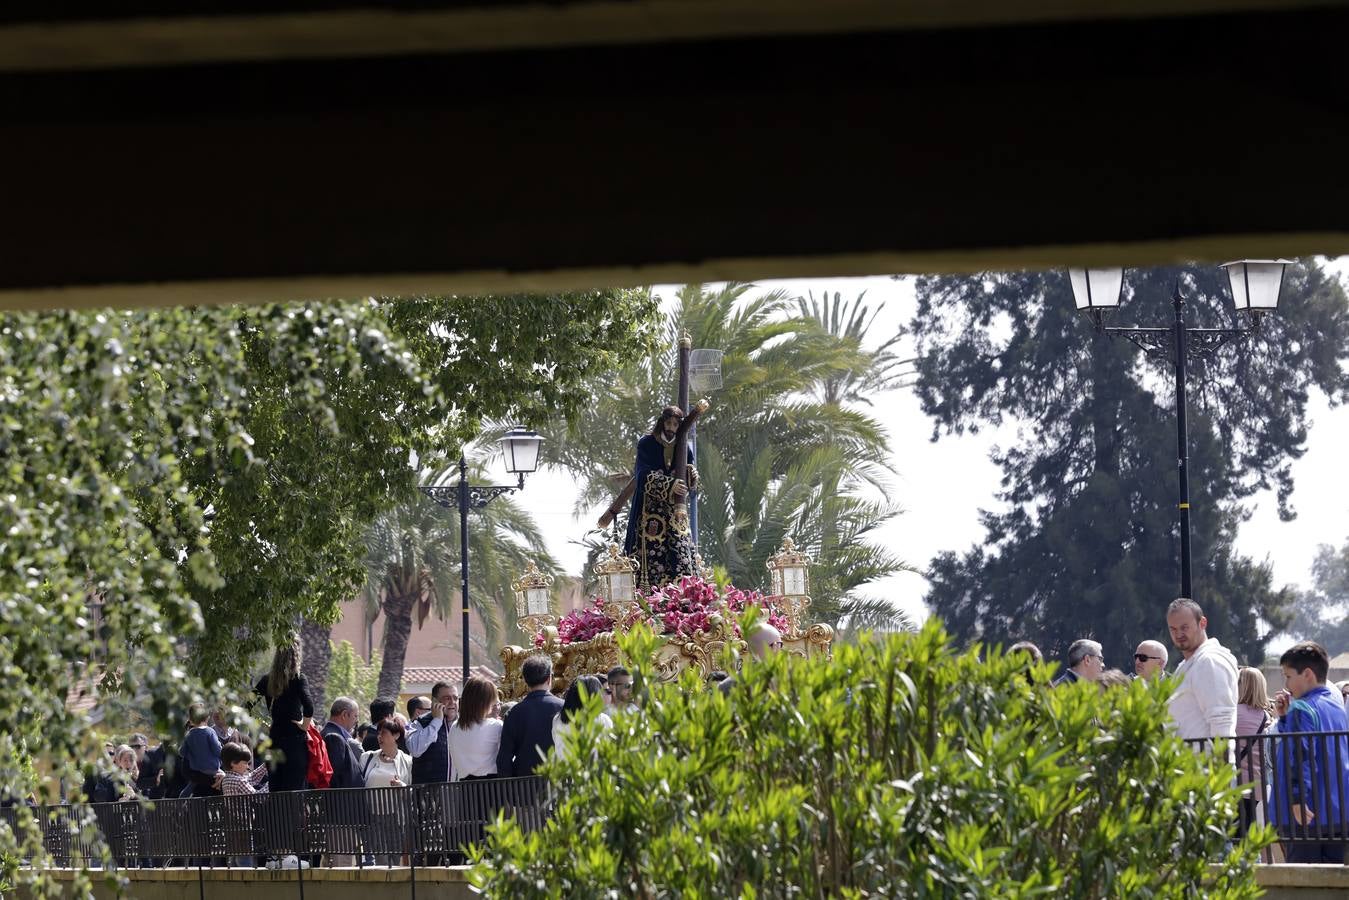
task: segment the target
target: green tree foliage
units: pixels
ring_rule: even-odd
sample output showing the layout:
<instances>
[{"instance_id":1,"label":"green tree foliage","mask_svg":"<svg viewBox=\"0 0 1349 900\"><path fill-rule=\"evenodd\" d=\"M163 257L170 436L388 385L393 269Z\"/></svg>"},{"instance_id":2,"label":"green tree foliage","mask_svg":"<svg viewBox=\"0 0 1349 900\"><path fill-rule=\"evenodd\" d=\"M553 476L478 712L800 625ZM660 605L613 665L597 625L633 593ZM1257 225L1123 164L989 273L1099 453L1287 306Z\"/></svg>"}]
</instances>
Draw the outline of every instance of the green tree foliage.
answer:
<instances>
[{"instance_id":1,"label":"green tree foliage","mask_svg":"<svg viewBox=\"0 0 1349 900\"><path fill-rule=\"evenodd\" d=\"M367 716L370 702L378 696L377 687L381 663L379 650L374 652L369 663L362 659L350 642L345 640L332 646L327 682L327 688L322 707L325 716L336 698L346 696L357 703L362 718Z\"/></svg>"},{"instance_id":2,"label":"green tree foliage","mask_svg":"<svg viewBox=\"0 0 1349 900\"><path fill-rule=\"evenodd\" d=\"M695 677L678 686L649 683L653 637L636 632L623 642L643 702L641 711L617 717L612 732L585 721L569 736L568 761L553 756L543 770L556 788L557 809L543 828L529 835L504 818L494 827L470 877L489 896L521 898L906 896L911 897L1256 897L1253 866L1270 833L1257 833L1227 854L1225 844L1238 804L1230 766L1187 749L1163 724L1170 686L1133 685L1104 694L1090 683L1056 690L1029 684L1024 657L956 650L938 625L921 632L839 646L831 660L793 661L782 655L747 668L729 695L702 690Z\"/></svg>"},{"instance_id":3,"label":"green tree foliage","mask_svg":"<svg viewBox=\"0 0 1349 900\"><path fill-rule=\"evenodd\" d=\"M650 429L656 412L675 399L678 336L687 330L695 347L723 350L723 388L714 394L712 408L701 418L697 434L701 486L699 534L701 554L741 587L766 587L765 563L788 533L817 560L812 572L813 619L834 623L847 615L871 625L899 625L903 620L888 603L862 596L863 586L907 567L892 554L869 539L876 529L899 511L892 503L871 499L889 474L885 429L860 407L889 381L892 363L889 344L872 351L862 345L872 316L859 302L849 306L836 296L804 304L779 291L751 294L753 285L731 284L717 290L694 284L680 289L677 305L666 318L664 342L653 354L592 383L593 399L570 428L550 431L552 458L577 477L583 488L581 504L609 501L631 474L635 441Z\"/></svg>"},{"instance_id":4,"label":"green tree foliage","mask_svg":"<svg viewBox=\"0 0 1349 900\"><path fill-rule=\"evenodd\" d=\"M1293 615L1286 631L1301 640L1314 640L1326 647L1332 656L1349 650L1349 540L1340 549L1325 544L1319 545L1312 569L1313 583L1311 589L1298 592L1293 603Z\"/></svg>"},{"instance_id":5,"label":"green tree foliage","mask_svg":"<svg viewBox=\"0 0 1349 900\"><path fill-rule=\"evenodd\" d=\"M376 696L395 699L400 693L408 640L414 627L421 628L431 614L443 621L460 610L461 548L458 510L444 509L422 497L380 515L366 533L366 581L362 594L370 621L380 611L384 614L383 659ZM479 664L495 662L495 650L514 626L514 600L510 585L533 560L545 572L557 571L557 563L546 551L544 537L522 503L507 495L469 513L470 605L484 629L487 645L480 648ZM491 484L488 472L480 464L469 467L470 483ZM429 480L439 484L447 481L443 473Z\"/></svg>"},{"instance_id":6,"label":"green tree foliage","mask_svg":"<svg viewBox=\"0 0 1349 900\"><path fill-rule=\"evenodd\" d=\"M1003 510L983 513L987 538L965 554L945 553L932 562L929 605L959 639L1007 642L1026 637L1056 655L1075 637L1095 636L1112 660L1124 660L1141 638L1165 638L1164 610L1178 586L1173 363L1170 356L1146 357L1125 341L1094 333L1089 321L1076 312L1066 276L1058 272L1018 272L922 278L918 283L919 309L912 322L920 353L918 391L925 410L935 419L934 437L1008 423L1017 427L1015 439L992 454L1004 473ZM1236 553L1233 544L1247 497L1266 487L1276 490L1283 514L1290 516L1291 463L1305 451L1308 392L1319 388L1338 403L1349 397L1349 310L1342 285L1312 260L1289 267L1278 312L1249 340L1197 361L1190 370L1190 433L1194 593L1209 617L1211 632L1247 660L1262 660L1266 626L1283 627L1291 591L1273 589L1270 569ZM1177 279L1187 293L1191 325L1235 325L1224 274L1214 266L1129 270L1120 321L1165 327L1174 316L1169 301Z\"/></svg>"},{"instance_id":7,"label":"green tree foliage","mask_svg":"<svg viewBox=\"0 0 1349 900\"><path fill-rule=\"evenodd\" d=\"M21 758L21 747L40 748L52 774L37 785L40 799L55 799L60 778L73 790L82 782L75 761L100 759L81 714L66 710L66 690L97 682L105 698L141 692L157 730L169 734L192 697L208 694L192 674L230 679L210 686L209 695L226 701L256 654L304 615L323 622L365 581L363 532L379 512L411 496L414 477L408 454L456 453L484 418L516 414L528 422L573 414L583 401L577 387L646 346L655 307L644 291L597 291L546 297L457 297L222 308L0 314L0 667L7 675L0 705L0 761ZM33 828L0 831L0 852L23 841L22 854L39 864L45 858ZM23 791L22 774L7 763L0 772L5 787Z\"/></svg>"}]
</instances>

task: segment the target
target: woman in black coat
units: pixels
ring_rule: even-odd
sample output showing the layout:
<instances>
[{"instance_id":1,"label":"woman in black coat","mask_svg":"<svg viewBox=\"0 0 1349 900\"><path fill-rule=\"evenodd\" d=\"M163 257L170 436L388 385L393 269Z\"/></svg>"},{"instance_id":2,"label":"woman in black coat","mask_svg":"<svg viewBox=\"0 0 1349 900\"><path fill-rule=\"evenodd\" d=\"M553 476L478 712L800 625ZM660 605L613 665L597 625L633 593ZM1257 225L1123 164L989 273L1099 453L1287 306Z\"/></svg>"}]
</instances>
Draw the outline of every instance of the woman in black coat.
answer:
<instances>
[{"instance_id":1,"label":"woman in black coat","mask_svg":"<svg viewBox=\"0 0 1349 900\"><path fill-rule=\"evenodd\" d=\"M271 792L305 790L309 758L307 742L307 731L313 717L313 706L304 677L300 673L301 652L298 635L293 635L289 643L276 649L270 673L259 680L254 690L267 700L271 721L269 732L273 751L282 755L281 761L272 761L269 782Z\"/></svg>"}]
</instances>

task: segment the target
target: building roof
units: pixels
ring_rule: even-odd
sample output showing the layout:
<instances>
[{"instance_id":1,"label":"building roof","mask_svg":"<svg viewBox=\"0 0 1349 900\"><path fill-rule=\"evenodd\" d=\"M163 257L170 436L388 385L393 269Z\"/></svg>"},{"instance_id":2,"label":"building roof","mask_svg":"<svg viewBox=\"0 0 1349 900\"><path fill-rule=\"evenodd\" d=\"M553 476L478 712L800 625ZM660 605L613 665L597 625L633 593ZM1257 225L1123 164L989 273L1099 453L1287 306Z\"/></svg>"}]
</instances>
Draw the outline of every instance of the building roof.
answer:
<instances>
[{"instance_id":1,"label":"building roof","mask_svg":"<svg viewBox=\"0 0 1349 900\"><path fill-rule=\"evenodd\" d=\"M402 680L402 693L426 692L434 684L441 681L458 686L461 685L462 668L446 666L415 666L404 668ZM485 677L495 682L501 678L500 674L483 665L470 666L470 674Z\"/></svg>"}]
</instances>

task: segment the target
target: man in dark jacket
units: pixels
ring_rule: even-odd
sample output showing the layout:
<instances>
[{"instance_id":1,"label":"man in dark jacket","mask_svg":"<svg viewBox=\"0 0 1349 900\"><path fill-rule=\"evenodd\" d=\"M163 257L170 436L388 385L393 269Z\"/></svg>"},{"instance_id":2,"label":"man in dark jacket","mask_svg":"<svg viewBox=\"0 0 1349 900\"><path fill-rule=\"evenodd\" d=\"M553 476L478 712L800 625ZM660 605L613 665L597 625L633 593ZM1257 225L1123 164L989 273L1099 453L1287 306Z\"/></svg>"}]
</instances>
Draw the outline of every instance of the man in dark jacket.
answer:
<instances>
[{"instance_id":1,"label":"man in dark jacket","mask_svg":"<svg viewBox=\"0 0 1349 900\"><path fill-rule=\"evenodd\" d=\"M522 674L530 693L509 712L504 723L497 761L497 773L502 777L531 775L553 746L552 726L554 717L562 710L563 701L550 693L552 682L552 662L547 656L533 656L523 661Z\"/></svg>"},{"instance_id":2,"label":"man in dark jacket","mask_svg":"<svg viewBox=\"0 0 1349 900\"><path fill-rule=\"evenodd\" d=\"M427 784L453 781L451 761L448 748L449 727L457 720L457 698L453 685L445 682L437 682L432 689L432 700L429 712L415 721L415 725L407 734L408 753L413 757L411 773L413 784Z\"/></svg>"},{"instance_id":3,"label":"man in dark jacket","mask_svg":"<svg viewBox=\"0 0 1349 900\"><path fill-rule=\"evenodd\" d=\"M372 727L363 742L363 750L368 751L379 750L378 733L378 727L384 720L392 717L395 710L395 701L384 699L376 699L369 704L370 720Z\"/></svg>"},{"instance_id":4,"label":"man in dark jacket","mask_svg":"<svg viewBox=\"0 0 1349 900\"><path fill-rule=\"evenodd\" d=\"M321 732L333 771L330 787L334 789L365 787L360 765L362 747L351 736L359 715L357 704L351 698L339 697L332 704L328 720Z\"/></svg>"}]
</instances>

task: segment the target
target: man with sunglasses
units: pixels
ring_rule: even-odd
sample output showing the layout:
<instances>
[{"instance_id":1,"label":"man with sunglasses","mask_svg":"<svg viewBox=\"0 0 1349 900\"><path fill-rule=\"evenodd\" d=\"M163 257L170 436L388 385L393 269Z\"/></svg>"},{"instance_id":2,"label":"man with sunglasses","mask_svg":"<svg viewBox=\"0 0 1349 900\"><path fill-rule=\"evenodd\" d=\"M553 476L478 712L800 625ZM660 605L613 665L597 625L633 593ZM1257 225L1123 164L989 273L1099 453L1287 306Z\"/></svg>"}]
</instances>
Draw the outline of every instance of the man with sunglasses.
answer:
<instances>
[{"instance_id":1,"label":"man with sunglasses","mask_svg":"<svg viewBox=\"0 0 1349 900\"><path fill-rule=\"evenodd\" d=\"M1139 678L1150 681L1161 677L1165 677L1168 658L1168 651L1162 643L1152 640L1144 640L1137 646L1134 656L1134 663L1135 675Z\"/></svg>"}]
</instances>

